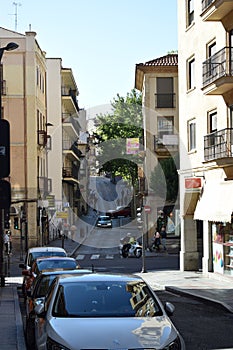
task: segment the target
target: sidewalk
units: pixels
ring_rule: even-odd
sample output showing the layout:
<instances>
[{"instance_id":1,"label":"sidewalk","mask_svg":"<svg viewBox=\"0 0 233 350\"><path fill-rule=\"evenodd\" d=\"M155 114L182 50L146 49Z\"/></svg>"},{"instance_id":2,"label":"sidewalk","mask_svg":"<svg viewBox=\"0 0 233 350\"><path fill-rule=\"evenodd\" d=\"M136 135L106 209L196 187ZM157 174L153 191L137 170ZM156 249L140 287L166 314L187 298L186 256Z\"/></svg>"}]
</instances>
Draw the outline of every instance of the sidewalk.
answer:
<instances>
[{"instance_id":1,"label":"sidewalk","mask_svg":"<svg viewBox=\"0 0 233 350\"><path fill-rule=\"evenodd\" d=\"M229 312L233 313L233 286L232 288L233 277L218 276L210 273L207 277L200 272L192 272L188 271L184 272L171 270L173 271L150 271L137 274L143 278L155 290L167 290L176 293L185 295L204 300L206 302L214 303ZM21 274L21 270L18 266L22 259L19 254L15 253L11 258L10 271L10 277L6 277L5 287L0 287L0 328L1 350L26 350L23 331L23 324L19 304L17 289L21 287L22 279ZM64 247L70 256L77 248L77 243L69 239L64 239ZM48 244L51 246L62 246L62 240L58 239Z\"/></svg>"}]
</instances>

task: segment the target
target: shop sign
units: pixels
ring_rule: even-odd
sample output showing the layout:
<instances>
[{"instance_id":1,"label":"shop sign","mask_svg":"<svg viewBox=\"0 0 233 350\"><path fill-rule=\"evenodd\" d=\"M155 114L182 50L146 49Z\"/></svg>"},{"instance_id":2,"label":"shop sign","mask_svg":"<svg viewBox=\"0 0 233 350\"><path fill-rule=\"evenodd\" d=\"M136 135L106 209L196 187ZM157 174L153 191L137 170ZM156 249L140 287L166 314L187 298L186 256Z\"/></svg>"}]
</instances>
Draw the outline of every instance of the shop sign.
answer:
<instances>
[{"instance_id":1,"label":"shop sign","mask_svg":"<svg viewBox=\"0 0 233 350\"><path fill-rule=\"evenodd\" d=\"M67 219L68 217L68 213L66 212L57 212L56 214L56 218Z\"/></svg>"},{"instance_id":2,"label":"shop sign","mask_svg":"<svg viewBox=\"0 0 233 350\"><path fill-rule=\"evenodd\" d=\"M202 179L199 177L193 177L191 178L186 178L185 181L185 189L197 189L201 187L202 187Z\"/></svg>"}]
</instances>

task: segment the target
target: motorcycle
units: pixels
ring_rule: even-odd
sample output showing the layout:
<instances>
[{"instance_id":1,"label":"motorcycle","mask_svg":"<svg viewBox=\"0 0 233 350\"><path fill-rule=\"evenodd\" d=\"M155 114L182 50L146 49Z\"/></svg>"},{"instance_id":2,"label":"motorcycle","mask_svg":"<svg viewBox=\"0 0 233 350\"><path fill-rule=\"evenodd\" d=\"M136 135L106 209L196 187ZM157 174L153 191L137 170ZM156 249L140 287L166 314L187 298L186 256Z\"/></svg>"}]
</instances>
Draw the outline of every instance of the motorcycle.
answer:
<instances>
[{"instance_id":1,"label":"motorcycle","mask_svg":"<svg viewBox=\"0 0 233 350\"><path fill-rule=\"evenodd\" d=\"M130 256L135 256L136 258L140 258L142 255L142 246L138 243L140 242L136 241L132 243L125 243L125 244L121 242L120 247L120 253L124 259Z\"/></svg>"}]
</instances>

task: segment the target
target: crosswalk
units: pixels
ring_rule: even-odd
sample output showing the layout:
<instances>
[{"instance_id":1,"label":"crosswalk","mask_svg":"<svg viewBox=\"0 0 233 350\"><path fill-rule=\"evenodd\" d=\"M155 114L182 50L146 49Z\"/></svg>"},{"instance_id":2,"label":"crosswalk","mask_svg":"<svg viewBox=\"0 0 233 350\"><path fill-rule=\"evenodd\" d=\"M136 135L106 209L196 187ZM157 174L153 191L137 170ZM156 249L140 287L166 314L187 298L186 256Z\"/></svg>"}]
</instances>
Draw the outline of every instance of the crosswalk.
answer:
<instances>
[{"instance_id":1,"label":"crosswalk","mask_svg":"<svg viewBox=\"0 0 233 350\"><path fill-rule=\"evenodd\" d=\"M92 260L97 260L101 258L103 258L107 260L110 260L115 258L113 257L117 255L115 254L108 254L104 255L96 254L91 254L93 255L88 255L89 259ZM79 261L83 260L88 256L85 254L80 254L76 256L76 260Z\"/></svg>"}]
</instances>

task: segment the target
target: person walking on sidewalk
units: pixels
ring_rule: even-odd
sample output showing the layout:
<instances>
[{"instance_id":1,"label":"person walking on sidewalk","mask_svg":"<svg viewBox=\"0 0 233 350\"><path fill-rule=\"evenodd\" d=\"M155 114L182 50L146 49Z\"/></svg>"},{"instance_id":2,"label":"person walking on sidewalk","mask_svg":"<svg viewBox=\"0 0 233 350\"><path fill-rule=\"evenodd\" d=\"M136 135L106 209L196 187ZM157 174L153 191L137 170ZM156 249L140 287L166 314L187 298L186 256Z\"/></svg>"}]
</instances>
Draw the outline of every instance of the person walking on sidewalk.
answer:
<instances>
[{"instance_id":1,"label":"person walking on sidewalk","mask_svg":"<svg viewBox=\"0 0 233 350\"><path fill-rule=\"evenodd\" d=\"M164 251L165 251L167 250L166 245L166 240L167 236L166 227L163 225L161 229L160 235L161 237L161 243L163 247Z\"/></svg>"}]
</instances>

